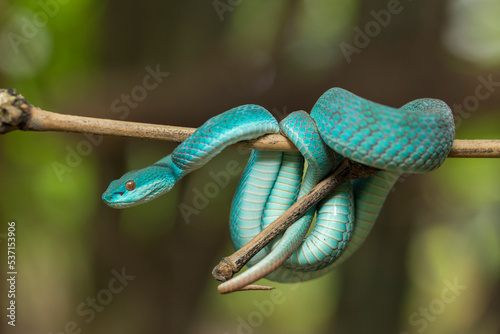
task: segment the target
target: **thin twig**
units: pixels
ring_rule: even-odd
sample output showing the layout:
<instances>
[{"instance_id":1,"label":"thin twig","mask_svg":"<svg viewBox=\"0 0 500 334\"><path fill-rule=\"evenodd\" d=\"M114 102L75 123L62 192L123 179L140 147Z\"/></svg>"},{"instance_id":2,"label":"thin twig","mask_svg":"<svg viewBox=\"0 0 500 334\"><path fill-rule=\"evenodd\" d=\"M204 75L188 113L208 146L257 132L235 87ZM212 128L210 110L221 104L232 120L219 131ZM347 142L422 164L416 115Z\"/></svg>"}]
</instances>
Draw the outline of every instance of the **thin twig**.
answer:
<instances>
[{"instance_id":1,"label":"thin twig","mask_svg":"<svg viewBox=\"0 0 500 334\"><path fill-rule=\"evenodd\" d=\"M0 90L0 135L14 130L33 131L55 131L81 133L148 139L181 142L191 135L196 129L192 128L121 121L60 114L47 111L32 106L20 95L13 90ZM464 140L456 139L448 157L459 158L500 158L500 139L490 140ZM265 151L296 151L296 148L286 137L279 135L267 135L258 139L241 142L232 146Z\"/></svg>"}]
</instances>

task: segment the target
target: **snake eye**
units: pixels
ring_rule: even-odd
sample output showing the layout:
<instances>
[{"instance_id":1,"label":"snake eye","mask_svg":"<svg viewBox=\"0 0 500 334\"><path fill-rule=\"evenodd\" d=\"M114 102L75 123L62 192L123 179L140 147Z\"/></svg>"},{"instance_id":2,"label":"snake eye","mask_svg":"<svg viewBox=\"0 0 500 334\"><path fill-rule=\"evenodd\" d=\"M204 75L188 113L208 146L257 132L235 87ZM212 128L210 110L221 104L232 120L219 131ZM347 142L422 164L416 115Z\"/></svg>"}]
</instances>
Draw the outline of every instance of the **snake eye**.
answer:
<instances>
[{"instance_id":1,"label":"snake eye","mask_svg":"<svg viewBox=\"0 0 500 334\"><path fill-rule=\"evenodd\" d=\"M136 183L134 181L130 180L131 181L127 181L125 185L126 190L131 191L135 189L136 187Z\"/></svg>"}]
</instances>

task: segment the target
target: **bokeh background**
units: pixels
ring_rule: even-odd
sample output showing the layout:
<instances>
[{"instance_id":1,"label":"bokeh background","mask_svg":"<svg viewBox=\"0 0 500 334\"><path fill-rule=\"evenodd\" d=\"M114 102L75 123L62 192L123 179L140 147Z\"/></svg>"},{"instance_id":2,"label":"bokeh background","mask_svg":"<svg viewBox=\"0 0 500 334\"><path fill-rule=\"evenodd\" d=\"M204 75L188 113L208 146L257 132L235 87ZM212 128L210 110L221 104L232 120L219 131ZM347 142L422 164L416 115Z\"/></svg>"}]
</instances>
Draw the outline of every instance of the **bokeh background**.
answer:
<instances>
[{"instance_id":1,"label":"bokeh background","mask_svg":"<svg viewBox=\"0 0 500 334\"><path fill-rule=\"evenodd\" d=\"M226 171L230 161L242 169L249 153L229 149L200 170L186 177L172 192L151 203L121 211L108 208L99 200L108 183L128 170L145 167L171 152L176 145L170 143L75 134L14 132L0 137L0 171L1 323L4 332L11 333L485 333L500 333L500 159L448 159L439 170L425 175L404 176L391 193L376 226L363 247L338 270L319 279L297 285L275 284L279 293L254 292L219 295L210 271L220 258L232 252L227 225L230 202L240 176L235 176L204 204L195 198L212 181L211 172ZM0 88L15 88L33 104L47 110L66 114L195 127L214 115L238 105L252 103L263 105L280 119L293 110L309 110L320 95L333 86L343 87L363 97L395 107L422 96L445 100L456 113L457 139L500 138L500 3L496 0L356 0L280 0L148 1L126 0L0 0ZM8 220L17 222L17 326L6 325L6 237ZM146 91L143 80L152 71L160 71L157 82L150 81ZM112 277L124 272L129 276L121 284ZM180 205L194 209L183 216Z\"/></svg>"}]
</instances>

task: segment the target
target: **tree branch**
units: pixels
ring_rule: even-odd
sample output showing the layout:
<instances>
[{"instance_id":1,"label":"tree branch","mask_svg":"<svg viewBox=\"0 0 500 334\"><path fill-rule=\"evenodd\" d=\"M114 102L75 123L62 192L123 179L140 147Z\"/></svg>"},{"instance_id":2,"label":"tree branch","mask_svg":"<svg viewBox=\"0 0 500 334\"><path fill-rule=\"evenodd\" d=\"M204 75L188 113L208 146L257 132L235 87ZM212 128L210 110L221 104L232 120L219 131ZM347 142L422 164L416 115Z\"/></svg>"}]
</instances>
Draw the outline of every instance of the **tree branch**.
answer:
<instances>
[{"instance_id":1,"label":"tree branch","mask_svg":"<svg viewBox=\"0 0 500 334\"><path fill-rule=\"evenodd\" d=\"M31 131L55 131L93 134L179 142L183 141L197 129L192 128L131 122L60 114L43 110L29 104L24 97L13 90L0 89L0 135L14 130ZM448 157L459 158L500 158L500 139L488 140L464 140L456 139ZM253 140L243 141L231 146L266 151L297 151L296 147L285 136L273 134Z\"/></svg>"}]
</instances>

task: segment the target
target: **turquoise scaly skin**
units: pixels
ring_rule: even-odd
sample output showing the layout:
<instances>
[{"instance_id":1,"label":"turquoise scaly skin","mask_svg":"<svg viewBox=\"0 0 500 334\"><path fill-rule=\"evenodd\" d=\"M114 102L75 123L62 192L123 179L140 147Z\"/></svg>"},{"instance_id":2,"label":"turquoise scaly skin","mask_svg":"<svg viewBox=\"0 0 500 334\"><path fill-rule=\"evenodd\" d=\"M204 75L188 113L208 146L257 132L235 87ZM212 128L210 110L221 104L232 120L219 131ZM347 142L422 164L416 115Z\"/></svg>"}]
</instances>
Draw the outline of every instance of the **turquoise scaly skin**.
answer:
<instances>
[{"instance_id":1,"label":"turquoise scaly skin","mask_svg":"<svg viewBox=\"0 0 500 334\"><path fill-rule=\"evenodd\" d=\"M231 211L229 221L230 233L233 244L237 250L242 247L262 231L264 227L262 221L268 207L268 200L274 185L279 174L287 173L289 175L288 182L281 185L284 191L289 192L290 197L283 197L280 205L288 207L294 203L300 184L300 179L298 174L302 174L303 160L299 153L287 155L284 157L283 152L278 152L252 151L249 161L244 171L238 187L232 202ZM255 264L268 254L268 249L263 249L250 260L248 264L251 265Z\"/></svg>"},{"instance_id":2,"label":"turquoise scaly skin","mask_svg":"<svg viewBox=\"0 0 500 334\"><path fill-rule=\"evenodd\" d=\"M276 170L273 168L273 176L276 180L270 192L265 192L258 202L266 203L264 211L257 214L248 219L241 219L240 212L251 206L239 196L255 186L253 182L249 183L246 177L249 173L263 175L265 171L251 167L245 171L232 205L232 212L230 222L234 244L236 248L240 248L244 243L240 241L241 237L236 231L248 232L244 224L247 223L251 226L262 227L253 229L254 233L249 235L245 234L249 241L270 223L286 211L295 201L303 196L315 186L334 167L341 161L342 157L330 150L322 140L311 117L302 110L291 114L280 123L281 130L297 147L308 163L308 167L302 179L302 161L295 159L291 160L296 164L295 169L290 167L286 161L293 157L298 158L297 153L283 153L284 162L276 177ZM353 219L353 198L350 183L339 187L337 191L322 202L316 223L310 234L306 237L307 232L313 220L315 208L311 208L306 214L289 228L275 245L270 253L264 250L247 265L251 266L258 263L249 270L245 277L254 273L260 274L263 269L278 268L288 259L287 263L279 271L285 275L290 275L292 270L307 271L316 270L329 265L344 251L351 234ZM273 275L266 277L273 279Z\"/></svg>"},{"instance_id":3,"label":"turquoise scaly skin","mask_svg":"<svg viewBox=\"0 0 500 334\"><path fill-rule=\"evenodd\" d=\"M232 205L230 220L231 237L236 248L242 247L314 185L343 157L384 170L371 177L353 181L338 188L319 205L318 220L312 233L305 236L312 220L313 211L309 212L286 231L280 240L263 250L249 263L250 269L219 286L219 292L234 291L264 276L277 281L294 282L315 278L333 269L348 258L362 243L370 232L388 193L401 173L421 173L435 169L442 163L448 154L454 139L454 123L450 108L443 101L432 99L418 99L398 109L385 106L366 100L340 88L333 88L322 95L313 108L310 117L303 112L294 113L280 125L282 131L296 144L300 152L253 152L241 180ZM185 174L202 166L227 146L239 141L279 132L278 124L264 108L253 105L245 105L228 111L209 120L168 156L141 170L130 172L110 184L102 198L110 207L121 208L139 204L155 198L168 191ZM304 165L302 155L307 161L309 166L302 181ZM127 190L126 183L134 180L135 189Z\"/></svg>"},{"instance_id":4,"label":"turquoise scaly skin","mask_svg":"<svg viewBox=\"0 0 500 334\"><path fill-rule=\"evenodd\" d=\"M351 235L352 225L354 221L353 212L353 200L351 186L347 184L340 187L320 203L315 226L309 235L305 236L313 220L315 207L311 208L305 216L304 221L298 220L286 233L280 243L285 242L286 237L291 238L290 234L295 234L294 238L298 237L300 241L292 246L298 250L291 255L285 265L289 269L305 271L310 271L319 266L326 266L333 262L344 250ZM302 111L293 113L280 123L281 130L297 147L308 163L308 168L302 182L298 197L299 199L312 189L317 183L325 177L328 172L339 164L343 157L333 151L323 142L313 119L306 113Z\"/></svg>"},{"instance_id":5,"label":"turquoise scaly skin","mask_svg":"<svg viewBox=\"0 0 500 334\"><path fill-rule=\"evenodd\" d=\"M319 277L328 273L336 268L353 254L361 245L367 237L373 227L387 195L398 178L400 174L393 172L382 171L371 177L355 180L351 182L353 189L353 195L355 199L354 211L355 221L351 237L345 250L332 264L325 266L317 267L310 271L296 270L290 271L284 270L284 266L278 268L267 276L266 278L276 281L292 283L304 281ZM220 288L219 291L229 291L233 288L240 285L232 283ZM336 196L337 190L331 196Z\"/></svg>"},{"instance_id":6,"label":"turquoise scaly skin","mask_svg":"<svg viewBox=\"0 0 500 334\"><path fill-rule=\"evenodd\" d=\"M320 98L312 109L311 116L315 121L323 139L333 150L350 159L370 166L389 171L411 173L421 173L430 171L440 166L445 159L451 147L455 135L453 118L451 110L443 101L432 99L420 99L410 102L398 109L389 107L366 100L340 88L333 88L328 91Z\"/></svg>"},{"instance_id":7,"label":"turquoise scaly skin","mask_svg":"<svg viewBox=\"0 0 500 334\"><path fill-rule=\"evenodd\" d=\"M139 170L128 172L119 179L112 182L102 196L103 201L112 208L126 208L147 202L169 191L175 183L188 173L204 165L226 147L239 141L256 138L271 133L279 133L279 127L277 122L267 110L257 105L243 105L216 116L207 121L169 155L150 166ZM126 184L129 180L135 182L135 188L131 191L126 190Z\"/></svg>"}]
</instances>

